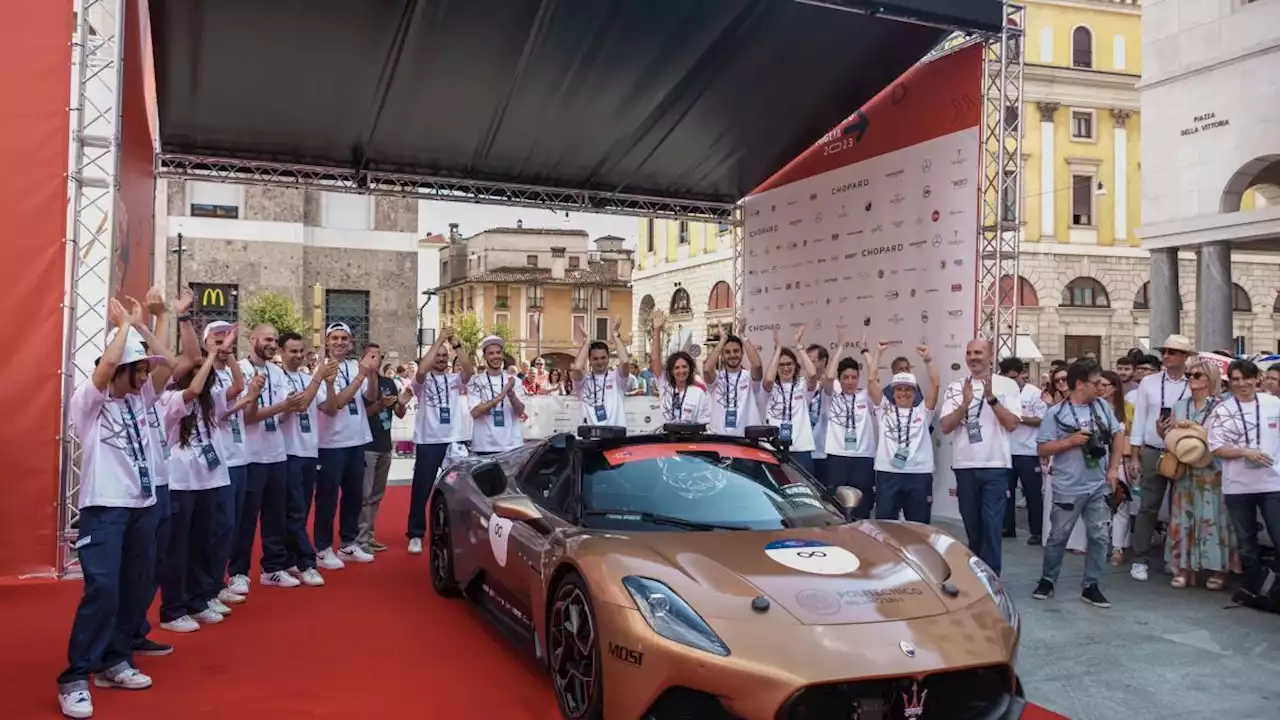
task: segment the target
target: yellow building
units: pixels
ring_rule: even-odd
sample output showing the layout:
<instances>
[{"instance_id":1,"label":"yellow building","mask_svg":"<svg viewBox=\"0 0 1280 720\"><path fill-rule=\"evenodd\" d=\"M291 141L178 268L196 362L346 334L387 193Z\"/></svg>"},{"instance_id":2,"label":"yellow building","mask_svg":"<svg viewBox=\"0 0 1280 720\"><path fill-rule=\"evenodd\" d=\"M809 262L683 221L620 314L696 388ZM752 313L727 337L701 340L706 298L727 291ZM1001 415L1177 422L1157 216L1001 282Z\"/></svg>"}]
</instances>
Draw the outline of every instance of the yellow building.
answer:
<instances>
[{"instance_id":1,"label":"yellow building","mask_svg":"<svg viewBox=\"0 0 1280 720\"><path fill-rule=\"evenodd\" d=\"M637 250L637 269L632 279L636 304L635 323L639 330L632 344L635 349L641 349L648 341L649 315L658 308L668 314L672 343L702 352L705 345L728 331L734 320L733 234L728 225L647 218L639 220Z\"/></svg>"},{"instance_id":2,"label":"yellow building","mask_svg":"<svg viewBox=\"0 0 1280 720\"><path fill-rule=\"evenodd\" d=\"M465 239L452 231L449 244L440 250L440 286L437 290L440 327L445 327L457 316L473 311L486 331L504 324L511 334L508 355L517 361L531 361L540 354L557 367L568 368L586 337L609 342L613 320L622 321L621 336L630 340L632 324L632 294L629 284L634 260L632 251L624 248L624 239L608 235L595 240L592 251L585 231L515 227L491 229Z\"/></svg>"}]
</instances>

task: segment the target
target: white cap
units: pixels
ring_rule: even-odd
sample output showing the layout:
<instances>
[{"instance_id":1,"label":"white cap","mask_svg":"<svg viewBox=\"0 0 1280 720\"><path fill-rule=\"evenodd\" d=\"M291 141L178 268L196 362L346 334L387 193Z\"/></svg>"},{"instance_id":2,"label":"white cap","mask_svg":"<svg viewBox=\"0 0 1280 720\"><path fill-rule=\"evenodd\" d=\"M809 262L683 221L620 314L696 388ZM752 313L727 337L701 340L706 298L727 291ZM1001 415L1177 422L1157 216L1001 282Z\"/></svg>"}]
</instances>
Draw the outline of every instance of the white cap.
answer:
<instances>
[{"instance_id":1,"label":"white cap","mask_svg":"<svg viewBox=\"0 0 1280 720\"><path fill-rule=\"evenodd\" d=\"M326 337L336 331L343 331L350 335L352 334L351 330L348 324L341 322L335 322L330 324L326 327L325 334Z\"/></svg>"},{"instance_id":2,"label":"white cap","mask_svg":"<svg viewBox=\"0 0 1280 720\"><path fill-rule=\"evenodd\" d=\"M141 335L136 329L129 327L122 355L119 365L125 365L147 360L153 365L168 363L163 355L149 355ZM107 346L111 345L119 332L118 328L112 330L107 337Z\"/></svg>"},{"instance_id":3,"label":"white cap","mask_svg":"<svg viewBox=\"0 0 1280 720\"><path fill-rule=\"evenodd\" d=\"M907 372L894 374L889 384L891 388L901 385L910 386L914 388L918 388L918 383L914 374Z\"/></svg>"},{"instance_id":4,"label":"white cap","mask_svg":"<svg viewBox=\"0 0 1280 720\"><path fill-rule=\"evenodd\" d=\"M501 348L504 348L505 344L503 340L499 336L491 335L483 339L480 344L480 348L482 352L490 345L497 345Z\"/></svg>"},{"instance_id":5,"label":"white cap","mask_svg":"<svg viewBox=\"0 0 1280 720\"><path fill-rule=\"evenodd\" d=\"M229 330L235 326L233 324L225 321L212 321L205 326L202 333L202 341L207 341L207 340L211 333L221 331Z\"/></svg>"}]
</instances>

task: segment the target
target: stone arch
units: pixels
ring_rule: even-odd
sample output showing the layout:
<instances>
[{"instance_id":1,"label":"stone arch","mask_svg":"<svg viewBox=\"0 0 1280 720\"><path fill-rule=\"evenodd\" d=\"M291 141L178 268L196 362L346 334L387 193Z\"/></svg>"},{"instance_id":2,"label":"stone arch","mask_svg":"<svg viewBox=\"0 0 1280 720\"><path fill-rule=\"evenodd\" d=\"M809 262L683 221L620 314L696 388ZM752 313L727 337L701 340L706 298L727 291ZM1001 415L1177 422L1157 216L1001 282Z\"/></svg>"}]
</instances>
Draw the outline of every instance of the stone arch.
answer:
<instances>
[{"instance_id":1,"label":"stone arch","mask_svg":"<svg viewBox=\"0 0 1280 720\"><path fill-rule=\"evenodd\" d=\"M1241 202L1246 191L1257 186L1280 185L1280 154L1270 154L1258 157L1246 163L1232 175L1225 185L1220 202L1220 213L1240 212Z\"/></svg>"}]
</instances>

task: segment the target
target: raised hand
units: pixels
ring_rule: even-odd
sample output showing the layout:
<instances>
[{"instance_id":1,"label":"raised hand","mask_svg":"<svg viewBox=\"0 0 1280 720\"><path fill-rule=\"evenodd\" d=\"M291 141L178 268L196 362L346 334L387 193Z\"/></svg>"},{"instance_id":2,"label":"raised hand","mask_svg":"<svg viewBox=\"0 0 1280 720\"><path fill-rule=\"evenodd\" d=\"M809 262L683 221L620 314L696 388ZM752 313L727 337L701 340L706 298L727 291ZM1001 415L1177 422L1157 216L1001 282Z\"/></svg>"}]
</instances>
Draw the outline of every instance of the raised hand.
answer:
<instances>
[{"instance_id":1,"label":"raised hand","mask_svg":"<svg viewBox=\"0 0 1280 720\"><path fill-rule=\"evenodd\" d=\"M446 342L452 340L456 334L456 330L452 327L444 327L440 332L440 338Z\"/></svg>"},{"instance_id":2,"label":"raised hand","mask_svg":"<svg viewBox=\"0 0 1280 720\"><path fill-rule=\"evenodd\" d=\"M323 365L318 370L317 374L324 380L332 380L336 378L339 367L339 363L335 360L329 359L324 361Z\"/></svg>"},{"instance_id":3,"label":"raised hand","mask_svg":"<svg viewBox=\"0 0 1280 720\"><path fill-rule=\"evenodd\" d=\"M120 327L129 324L129 314L119 300L112 298L108 301L108 318L111 324L116 327Z\"/></svg>"},{"instance_id":4,"label":"raised hand","mask_svg":"<svg viewBox=\"0 0 1280 720\"><path fill-rule=\"evenodd\" d=\"M621 334L622 323L621 318L615 318L612 324L612 333L616 336L620 336Z\"/></svg>"},{"instance_id":5,"label":"raised hand","mask_svg":"<svg viewBox=\"0 0 1280 720\"><path fill-rule=\"evenodd\" d=\"M128 318L130 326L138 326L142 324L144 315L141 303L136 299L130 296L125 296L128 303Z\"/></svg>"},{"instance_id":6,"label":"raised hand","mask_svg":"<svg viewBox=\"0 0 1280 720\"><path fill-rule=\"evenodd\" d=\"M248 392L251 396L256 398L264 389L267 379L266 374L257 374L250 379L248 385Z\"/></svg>"},{"instance_id":7,"label":"raised hand","mask_svg":"<svg viewBox=\"0 0 1280 720\"><path fill-rule=\"evenodd\" d=\"M147 309L154 315L160 315L167 311L167 303L162 290L161 286L154 286L148 290L146 295Z\"/></svg>"},{"instance_id":8,"label":"raised hand","mask_svg":"<svg viewBox=\"0 0 1280 720\"><path fill-rule=\"evenodd\" d=\"M919 345L916 349L918 353L922 359L926 359L930 358L930 348L926 345Z\"/></svg>"},{"instance_id":9,"label":"raised hand","mask_svg":"<svg viewBox=\"0 0 1280 720\"><path fill-rule=\"evenodd\" d=\"M802 345L803 341L803 337L805 333L807 326L802 323L796 330L794 338L794 345L798 347Z\"/></svg>"},{"instance_id":10,"label":"raised hand","mask_svg":"<svg viewBox=\"0 0 1280 720\"><path fill-rule=\"evenodd\" d=\"M650 316L653 329L656 331L660 330L665 324L667 319L665 313L660 310L654 310Z\"/></svg>"},{"instance_id":11,"label":"raised hand","mask_svg":"<svg viewBox=\"0 0 1280 720\"><path fill-rule=\"evenodd\" d=\"M512 374L513 375L509 375L503 391L504 394L510 394L514 389L517 379L516 375Z\"/></svg>"},{"instance_id":12,"label":"raised hand","mask_svg":"<svg viewBox=\"0 0 1280 720\"><path fill-rule=\"evenodd\" d=\"M360 370L368 377L377 377L379 370L378 363L371 353L366 353L359 363Z\"/></svg>"},{"instance_id":13,"label":"raised hand","mask_svg":"<svg viewBox=\"0 0 1280 720\"><path fill-rule=\"evenodd\" d=\"M887 340L879 340L876 347L878 352L882 353L891 347L891 342Z\"/></svg>"},{"instance_id":14,"label":"raised hand","mask_svg":"<svg viewBox=\"0 0 1280 720\"><path fill-rule=\"evenodd\" d=\"M963 393L962 398L962 405L967 408L972 403L973 397L973 377L966 377L962 385L962 389Z\"/></svg>"},{"instance_id":15,"label":"raised hand","mask_svg":"<svg viewBox=\"0 0 1280 720\"><path fill-rule=\"evenodd\" d=\"M775 327L772 332L773 336L773 342L775 347L781 346L780 339L780 333L779 328Z\"/></svg>"},{"instance_id":16,"label":"raised hand","mask_svg":"<svg viewBox=\"0 0 1280 720\"><path fill-rule=\"evenodd\" d=\"M190 287L183 287L180 292L178 299L174 302L174 311L178 314L185 314L190 310L194 303L195 295L193 291Z\"/></svg>"}]
</instances>

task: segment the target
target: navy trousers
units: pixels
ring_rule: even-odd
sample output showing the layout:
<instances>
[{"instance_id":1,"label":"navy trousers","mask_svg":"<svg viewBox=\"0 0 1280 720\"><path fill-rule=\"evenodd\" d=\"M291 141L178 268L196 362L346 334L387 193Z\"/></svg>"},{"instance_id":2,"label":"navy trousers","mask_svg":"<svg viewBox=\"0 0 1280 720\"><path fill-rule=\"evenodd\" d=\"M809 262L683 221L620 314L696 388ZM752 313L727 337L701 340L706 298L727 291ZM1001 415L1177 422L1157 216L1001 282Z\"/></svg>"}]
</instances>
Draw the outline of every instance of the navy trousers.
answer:
<instances>
[{"instance_id":1,"label":"navy trousers","mask_svg":"<svg viewBox=\"0 0 1280 720\"><path fill-rule=\"evenodd\" d=\"M978 469L955 469L958 503L968 541L968 547L998 575L1002 568L1002 534L1006 503L1008 498L1010 469L996 468Z\"/></svg>"},{"instance_id":2,"label":"navy trousers","mask_svg":"<svg viewBox=\"0 0 1280 720\"><path fill-rule=\"evenodd\" d=\"M168 486L155 486L157 525L155 551L155 561L152 578L152 590L147 599L147 608L154 602L156 593L160 590L160 583L167 556L167 550L170 542L171 522L172 518L170 492ZM145 640L152 628L145 611L134 638L134 646Z\"/></svg>"},{"instance_id":3,"label":"navy trousers","mask_svg":"<svg viewBox=\"0 0 1280 720\"><path fill-rule=\"evenodd\" d=\"M416 444L416 451L406 535L409 539L424 538L427 528L426 507L438 476L440 468L445 459L449 443Z\"/></svg>"},{"instance_id":4,"label":"navy trousers","mask_svg":"<svg viewBox=\"0 0 1280 720\"><path fill-rule=\"evenodd\" d=\"M877 494L875 518L882 520L898 520L900 511L904 520L928 524L931 520L933 477L928 473L902 473L881 471L876 473Z\"/></svg>"},{"instance_id":5,"label":"navy trousers","mask_svg":"<svg viewBox=\"0 0 1280 720\"><path fill-rule=\"evenodd\" d=\"M238 519L245 503L248 487L248 465L241 466L229 466L228 471L231 481L230 492L219 493L214 536L216 581L219 590L226 588L227 574L235 538Z\"/></svg>"},{"instance_id":6,"label":"navy trousers","mask_svg":"<svg viewBox=\"0 0 1280 720\"><path fill-rule=\"evenodd\" d=\"M219 489L195 491L175 491L171 492L172 522L167 559L160 577L162 602L160 617L162 622L171 622L186 615L193 615L208 609L210 578L215 556L214 539Z\"/></svg>"},{"instance_id":7,"label":"navy trousers","mask_svg":"<svg viewBox=\"0 0 1280 720\"><path fill-rule=\"evenodd\" d=\"M363 505L364 469L364 446L358 445L345 448L320 448L319 453L319 466L316 485L313 536L316 551L334 548L334 519L338 516L340 548L353 544L358 534L359 517Z\"/></svg>"},{"instance_id":8,"label":"navy trousers","mask_svg":"<svg viewBox=\"0 0 1280 720\"><path fill-rule=\"evenodd\" d=\"M874 457L849 457L829 454L825 462L825 468L821 479L825 486L832 491L841 486L846 486L860 490L862 495L859 505L849 513L850 520L870 519L872 510L877 501L876 486L876 474L874 468Z\"/></svg>"},{"instance_id":9,"label":"navy trousers","mask_svg":"<svg viewBox=\"0 0 1280 720\"><path fill-rule=\"evenodd\" d=\"M316 484L318 459L313 457L289 456L287 461L288 491L285 542L286 540L286 567L296 567L301 571L316 568L316 552L307 529L307 521L310 515Z\"/></svg>"}]
</instances>

